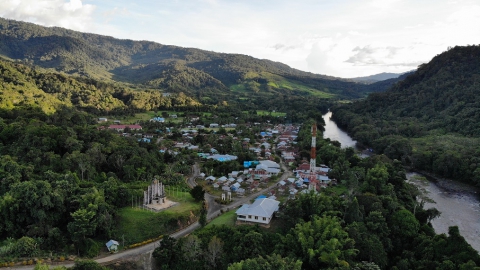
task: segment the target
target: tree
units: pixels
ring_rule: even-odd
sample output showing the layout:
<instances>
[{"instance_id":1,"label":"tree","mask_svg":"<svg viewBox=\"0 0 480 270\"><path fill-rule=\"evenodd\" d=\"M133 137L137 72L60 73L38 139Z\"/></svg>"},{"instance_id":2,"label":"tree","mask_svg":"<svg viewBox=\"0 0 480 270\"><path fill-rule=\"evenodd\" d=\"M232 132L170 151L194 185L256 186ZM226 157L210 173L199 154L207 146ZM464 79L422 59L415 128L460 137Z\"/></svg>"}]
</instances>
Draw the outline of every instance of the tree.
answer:
<instances>
[{"instance_id":1,"label":"tree","mask_svg":"<svg viewBox=\"0 0 480 270\"><path fill-rule=\"evenodd\" d=\"M389 174L388 173L386 166L382 164L376 164L375 167L367 171L364 184L363 187L363 191L366 192L371 192L371 193L380 195L385 194L387 189L386 186Z\"/></svg>"},{"instance_id":2,"label":"tree","mask_svg":"<svg viewBox=\"0 0 480 270\"><path fill-rule=\"evenodd\" d=\"M346 223L348 223L359 222L363 220L362 214L359 208L358 200L355 196L352 201L348 205L346 210L344 219Z\"/></svg>"},{"instance_id":3,"label":"tree","mask_svg":"<svg viewBox=\"0 0 480 270\"><path fill-rule=\"evenodd\" d=\"M204 200L204 198L205 190L200 186L198 185L196 186L190 190L190 193L194 200L198 202Z\"/></svg>"},{"instance_id":4,"label":"tree","mask_svg":"<svg viewBox=\"0 0 480 270\"><path fill-rule=\"evenodd\" d=\"M238 259L245 259L255 257L259 255L265 255L264 245L263 247L264 238L262 234L258 232L254 231L250 231L244 235L240 238L233 249L233 253L235 254Z\"/></svg>"},{"instance_id":5,"label":"tree","mask_svg":"<svg viewBox=\"0 0 480 270\"><path fill-rule=\"evenodd\" d=\"M313 269L318 269L348 266L350 262L358 252L354 247L354 242L343 229L338 218L326 216L322 217L314 216L311 221L297 224L286 236L282 238L282 248L283 254L295 256L302 259L304 266Z\"/></svg>"},{"instance_id":6,"label":"tree","mask_svg":"<svg viewBox=\"0 0 480 270\"><path fill-rule=\"evenodd\" d=\"M213 236L210 241L208 245L206 253L205 252L207 263L208 261L209 266L213 268L213 269L217 269L217 265L219 264L218 260L222 257L223 249L223 245L224 245L222 240L216 236Z\"/></svg>"},{"instance_id":7,"label":"tree","mask_svg":"<svg viewBox=\"0 0 480 270\"><path fill-rule=\"evenodd\" d=\"M17 256L22 257L32 257L36 255L39 251L38 247L38 243L32 238L24 236L25 237L20 238L15 244L14 249Z\"/></svg>"},{"instance_id":8,"label":"tree","mask_svg":"<svg viewBox=\"0 0 480 270\"><path fill-rule=\"evenodd\" d=\"M95 212L84 209L80 209L71 214L73 221L67 224L68 230L71 235L74 242L78 242L93 234L96 228L96 224L93 220L95 216Z\"/></svg>"},{"instance_id":9,"label":"tree","mask_svg":"<svg viewBox=\"0 0 480 270\"><path fill-rule=\"evenodd\" d=\"M291 258L283 258L277 254L267 255L265 258L261 256L254 258L247 259L233 264L228 267L228 270L298 270L302 269L302 263L300 260L296 260Z\"/></svg>"},{"instance_id":10,"label":"tree","mask_svg":"<svg viewBox=\"0 0 480 270\"><path fill-rule=\"evenodd\" d=\"M71 269L76 270L107 270L109 269L92 260L76 260L75 263L74 267Z\"/></svg>"},{"instance_id":11,"label":"tree","mask_svg":"<svg viewBox=\"0 0 480 270\"><path fill-rule=\"evenodd\" d=\"M194 263L202 260L201 253L201 240L195 235L190 235L185 238L181 238L181 249L183 256L185 260L191 263Z\"/></svg>"},{"instance_id":12,"label":"tree","mask_svg":"<svg viewBox=\"0 0 480 270\"><path fill-rule=\"evenodd\" d=\"M155 249L152 255L155 259L157 265L162 269L173 269L176 262L180 261L180 254L176 239L167 235L159 242L159 247Z\"/></svg>"}]
</instances>

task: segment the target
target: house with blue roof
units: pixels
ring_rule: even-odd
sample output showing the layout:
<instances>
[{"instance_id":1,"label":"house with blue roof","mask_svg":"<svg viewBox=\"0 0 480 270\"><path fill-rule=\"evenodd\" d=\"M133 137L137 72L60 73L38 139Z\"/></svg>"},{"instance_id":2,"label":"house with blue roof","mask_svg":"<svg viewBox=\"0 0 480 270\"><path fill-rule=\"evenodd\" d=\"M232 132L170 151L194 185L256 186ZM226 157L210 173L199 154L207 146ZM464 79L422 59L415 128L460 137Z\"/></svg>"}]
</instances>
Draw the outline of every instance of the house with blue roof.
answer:
<instances>
[{"instance_id":1,"label":"house with blue roof","mask_svg":"<svg viewBox=\"0 0 480 270\"><path fill-rule=\"evenodd\" d=\"M273 199L267 198L257 198L253 204L245 204L240 207L236 212L237 216L237 221L249 222L254 223L265 224L269 224L275 212L278 211L280 202Z\"/></svg>"},{"instance_id":2,"label":"house with blue roof","mask_svg":"<svg viewBox=\"0 0 480 270\"><path fill-rule=\"evenodd\" d=\"M149 120L152 122L156 122L163 123L165 122L165 118L161 117L155 117Z\"/></svg>"},{"instance_id":3,"label":"house with blue roof","mask_svg":"<svg viewBox=\"0 0 480 270\"><path fill-rule=\"evenodd\" d=\"M107 249L111 252L116 252L118 250L119 244L118 242L114 240L111 240L106 243L106 245Z\"/></svg>"}]
</instances>

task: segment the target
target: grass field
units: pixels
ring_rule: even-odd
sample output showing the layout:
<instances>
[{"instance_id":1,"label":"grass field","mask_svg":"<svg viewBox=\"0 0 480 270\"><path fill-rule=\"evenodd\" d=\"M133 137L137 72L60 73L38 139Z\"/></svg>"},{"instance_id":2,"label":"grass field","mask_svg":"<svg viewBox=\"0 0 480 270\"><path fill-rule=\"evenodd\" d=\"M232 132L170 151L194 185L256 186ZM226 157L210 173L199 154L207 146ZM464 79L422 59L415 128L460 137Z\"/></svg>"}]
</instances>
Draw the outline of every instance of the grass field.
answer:
<instances>
[{"instance_id":1,"label":"grass field","mask_svg":"<svg viewBox=\"0 0 480 270\"><path fill-rule=\"evenodd\" d=\"M205 226L205 228L208 228L215 225L216 226L226 225L229 226L233 226L235 225L236 217L235 211L238 209L234 209L225 213L214 219Z\"/></svg>"},{"instance_id":2,"label":"grass field","mask_svg":"<svg viewBox=\"0 0 480 270\"><path fill-rule=\"evenodd\" d=\"M296 91L309 93L311 95L323 98L331 98L335 97L335 95L312 87L294 80L288 80L278 75L272 74L267 72L263 72L257 73L252 72L249 74L245 75L245 80L254 79L240 84L231 85L230 88L233 92L244 93L254 91L251 89L256 89L256 91L260 91L265 87L261 84L256 82L254 78L263 78L267 80L267 84L270 89L285 89L291 91Z\"/></svg>"},{"instance_id":3,"label":"grass field","mask_svg":"<svg viewBox=\"0 0 480 270\"><path fill-rule=\"evenodd\" d=\"M127 207L120 209L117 216L117 227L114 231L114 236L117 241L120 239L125 240L125 245L128 245L141 242L151 238L155 238L161 235L170 233L178 228L178 220L184 223L190 219L192 214L198 215L201 208L200 203L195 202L188 192L167 192L167 199L180 203L159 213L137 208Z\"/></svg>"},{"instance_id":4,"label":"grass field","mask_svg":"<svg viewBox=\"0 0 480 270\"><path fill-rule=\"evenodd\" d=\"M348 194L348 190L346 186L342 185L339 185L335 186L329 186L326 190L326 191L335 193L336 195L340 196L346 194Z\"/></svg>"},{"instance_id":5,"label":"grass field","mask_svg":"<svg viewBox=\"0 0 480 270\"><path fill-rule=\"evenodd\" d=\"M284 112L272 112L264 110L257 110L257 115L270 115L276 117L282 117L286 116L286 113Z\"/></svg>"},{"instance_id":6,"label":"grass field","mask_svg":"<svg viewBox=\"0 0 480 270\"><path fill-rule=\"evenodd\" d=\"M153 111L146 111L148 112L141 113L137 113L133 116L122 116L118 117L100 116L106 118L110 121L108 122L112 122L115 120L120 120L122 125L123 124L133 124L137 123L141 121L147 121L151 119L156 116L160 116L160 118L163 111L159 111L156 113ZM165 118L166 122L170 121L174 123L178 123L183 121L183 117L179 117L175 118ZM177 112L171 111L166 111L169 115L173 114L177 114Z\"/></svg>"}]
</instances>

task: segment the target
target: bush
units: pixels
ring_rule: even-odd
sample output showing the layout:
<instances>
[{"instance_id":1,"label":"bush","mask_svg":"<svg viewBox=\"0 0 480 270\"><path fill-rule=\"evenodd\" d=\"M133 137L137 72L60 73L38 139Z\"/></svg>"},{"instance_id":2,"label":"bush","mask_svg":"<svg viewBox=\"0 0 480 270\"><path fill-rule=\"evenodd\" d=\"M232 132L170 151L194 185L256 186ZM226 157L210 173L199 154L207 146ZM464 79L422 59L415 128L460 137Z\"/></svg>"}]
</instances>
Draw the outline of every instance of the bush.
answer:
<instances>
[{"instance_id":1,"label":"bush","mask_svg":"<svg viewBox=\"0 0 480 270\"><path fill-rule=\"evenodd\" d=\"M24 236L25 237L20 238L15 244L14 249L15 254L20 257L32 257L37 255L39 250L37 248L37 242L32 238Z\"/></svg>"},{"instance_id":2,"label":"bush","mask_svg":"<svg viewBox=\"0 0 480 270\"><path fill-rule=\"evenodd\" d=\"M97 242L89 238L87 238L79 243L78 248L81 255L86 257L90 258L94 257L98 255L100 251L100 247Z\"/></svg>"},{"instance_id":3,"label":"bush","mask_svg":"<svg viewBox=\"0 0 480 270\"><path fill-rule=\"evenodd\" d=\"M74 267L71 269L76 270L108 270L108 268L102 266L96 262L92 260L76 260L75 263Z\"/></svg>"}]
</instances>

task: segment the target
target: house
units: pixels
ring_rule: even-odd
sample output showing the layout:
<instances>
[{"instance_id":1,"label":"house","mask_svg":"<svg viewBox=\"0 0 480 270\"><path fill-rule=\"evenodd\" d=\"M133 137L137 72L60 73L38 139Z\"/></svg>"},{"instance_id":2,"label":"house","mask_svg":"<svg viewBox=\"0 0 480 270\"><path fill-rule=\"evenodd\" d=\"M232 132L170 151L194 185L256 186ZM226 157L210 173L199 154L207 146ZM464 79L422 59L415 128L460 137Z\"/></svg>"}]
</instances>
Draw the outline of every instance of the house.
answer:
<instances>
[{"instance_id":1,"label":"house","mask_svg":"<svg viewBox=\"0 0 480 270\"><path fill-rule=\"evenodd\" d=\"M171 118L177 118L177 115L176 114L172 114L168 116Z\"/></svg>"},{"instance_id":2,"label":"house","mask_svg":"<svg viewBox=\"0 0 480 270\"><path fill-rule=\"evenodd\" d=\"M208 181L215 181L216 179L217 178L213 176L209 176L205 179Z\"/></svg>"},{"instance_id":3,"label":"house","mask_svg":"<svg viewBox=\"0 0 480 270\"><path fill-rule=\"evenodd\" d=\"M106 122L109 120L106 118L101 117L103 118L98 118L98 122Z\"/></svg>"},{"instance_id":4,"label":"house","mask_svg":"<svg viewBox=\"0 0 480 270\"><path fill-rule=\"evenodd\" d=\"M234 191L238 190L239 187L240 189L240 184L238 183L236 183L231 186L231 190Z\"/></svg>"},{"instance_id":5,"label":"house","mask_svg":"<svg viewBox=\"0 0 480 270\"><path fill-rule=\"evenodd\" d=\"M193 145L191 145L187 147L187 149L195 151L198 151L199 150L199 146Z\"/></svg>"},{"instance_id":6,"label":"house","mask_svg":"<svg viewBox=\"0 0 480 270\"><path fill-rule=\"evenodd\" d=\"M254 171L254 178L257 179L261 178L262 176L266 176L270 177L276 175L278 175L281 171L280 166L278 163L268 160L262 160L259 165L257 165Z\"/></svg>"},{"instance_id":7,"label":"house","mask_svg":"<svg viewBox=\"0 0 480 270\"><path fill-rule=\"evenodd\" d=\"M237 156L230 155L226 154L226 155L215 154L210 156L206 158L209 159L213 159L222 162L236 160L237 158Z\"/></svg>"},{"instance_id":8,"label":"house","mask_svg":"<svg viewBox=\"0 0 480 270\"><path fill-rule=\"evenodd\" d=\"M232 177L238 177L239 173L241 172L238 171L233 171L230 173Z\"/></svg>"},{"instance_id":9,"label":"house","mask_svg":"<svg viewBox=\"0 0 480 270\"><path fill-rule=\"evenodd\" d=\"M189 117L191 121L196 121L200 120L200 117L196 115L190 115Z\"/></svg>"},{"instance_id":10,"label":"house","mask_svg":"<svg viewBox=\"0 0 480 270\"><path fill-rule=\"evenodd\" d=\"M219 124L217 123L211 123L209 127L212 128L218 128L219 126Z\"/></svg>"},{"instance_id":11,"label":"house","mask_svg":"<svg viewBox=\"0 0 480 270\"><path fill-rule=\"evenodd\" d=\"M253 204L245 204L236 211L237 217L237 221L251 222L256 223L265 224L269 224L275 212L278 211L280 202L272 199L266 198L257 198Z\"/></svg>"},{"instance_id":12,"label":"house","mask_svg":"<svg viewBox=\"0 0 480 270\"><path fill-rule=\"evenodd\" d=\"M240 187L240 189L239 187L236 191L236 194L239 196L243 196L245 193L245 189Z\"/></svg>"},{"instance_id":13,"label":"house","mask_svg":"<svg viewBox=\"0 0 480 270\"><path fill-rule=\"evenodd\" d=\"M156 122L163 123L165 122L165 118L161 117L155 117L149 120L152 122Z\"/></svg>"},{"instance_id":14,"label":"house","mask_svg":"<svg viewBox=\"0 0 480 270\"><path fill-rule=\"evenodd\" d=\"M111 252L116 252L118 249L119 244L118 242L114 240L111 240L106 243L107 249Z\"/></svg>"},{"instance_id":15,"label":"house","mask_svg":"<svg viewBox=\"0 0 480 270\"><path fill-rule=\"evenodd\" d=\"M129 128L131 130L142 130L142 127L140 125L136 125L137 124L133 125L111 125L107 128L115 130L119 132L123 132L126 128Z\"/></svg>"}]
</instances>

